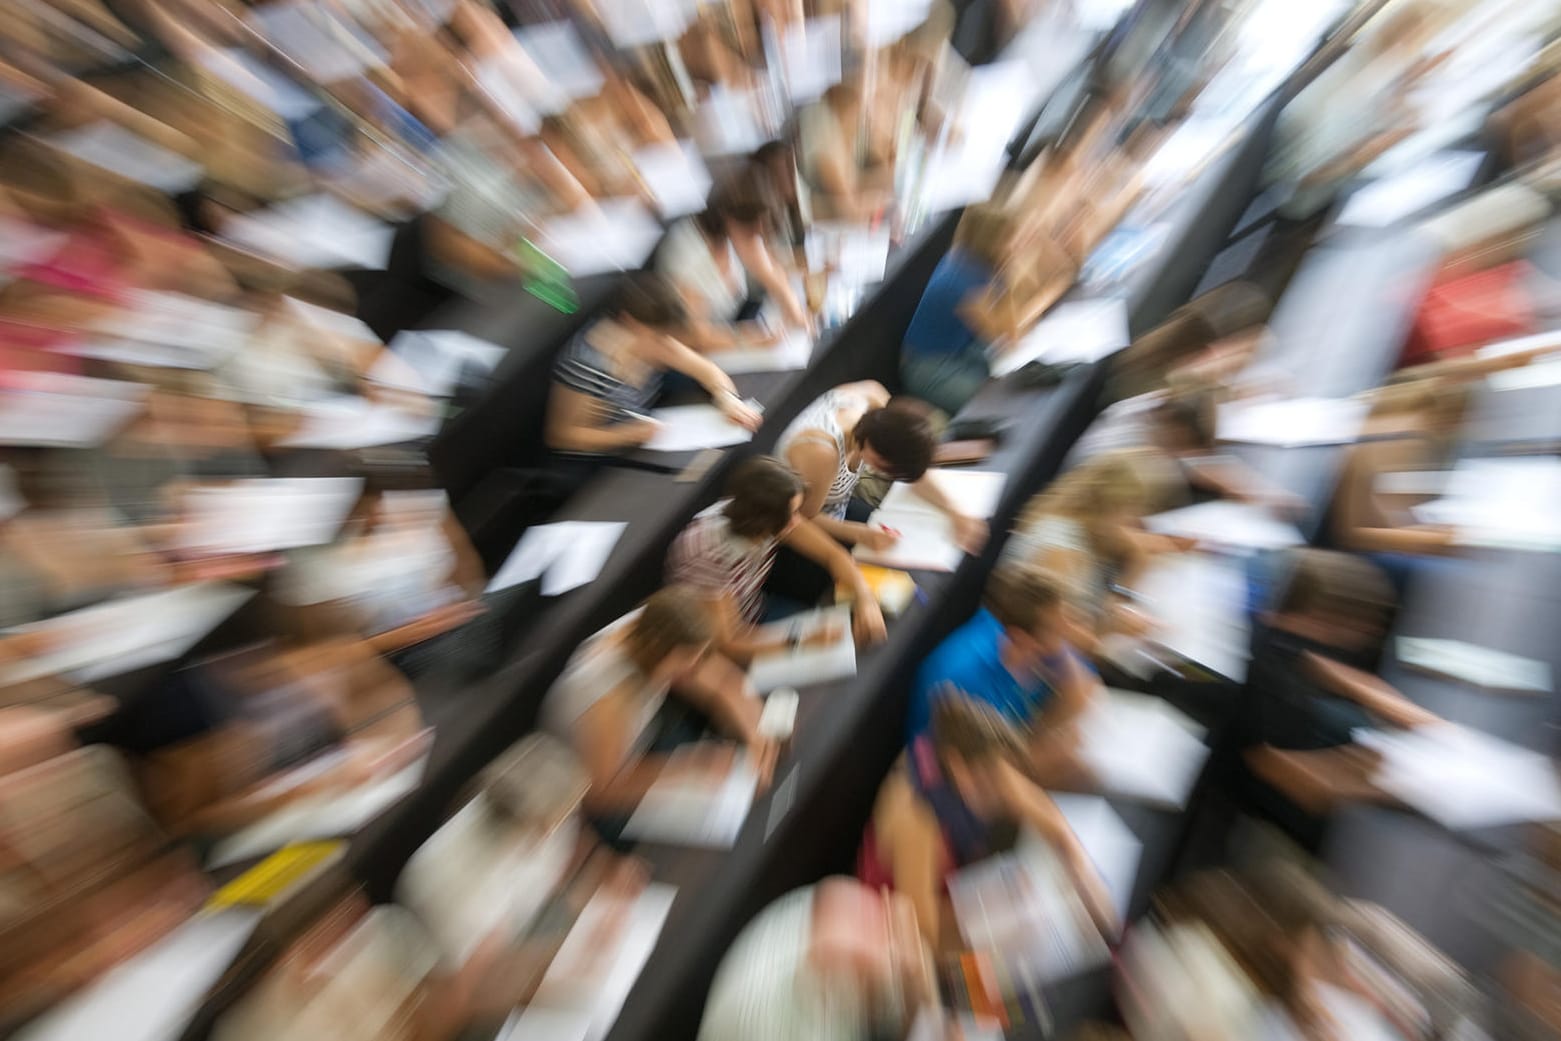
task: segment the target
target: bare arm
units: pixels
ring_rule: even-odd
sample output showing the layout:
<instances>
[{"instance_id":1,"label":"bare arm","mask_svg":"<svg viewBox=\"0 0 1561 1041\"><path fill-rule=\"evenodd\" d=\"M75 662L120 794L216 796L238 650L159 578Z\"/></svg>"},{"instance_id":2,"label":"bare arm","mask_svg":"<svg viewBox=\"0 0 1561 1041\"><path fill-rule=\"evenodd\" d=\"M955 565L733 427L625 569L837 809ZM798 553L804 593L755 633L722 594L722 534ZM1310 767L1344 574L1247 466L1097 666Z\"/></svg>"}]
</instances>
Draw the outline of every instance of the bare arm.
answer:
<instances>
[{"instance_id":1,"label":"bare arm","mask_svg":"<svg viewBox=\"0 0 1561 1041\"><path fill-rule=\"evenodd\" d=\"M852 545L862 540L867 534L867 525L822 515L821 511L840 466L839 451L832 440L820 431L816 437L805 433L794 440L788 448L785 461L802 479L804 486L804 497L799 513L831 538Z\"/></svg>"},{"instance_id":2,"label":"bare arm","mask_svg":"<svg viewBox=\"0 0 1561 1041\"><path fill-rule=\"evenodd\" d=\"M837 586L847 586L852 590L854 600L853 621L858 641L880 642L886 637L886 627L877 601L864 577L843 547L812 521L804 521L794 526L784 539L785 544L798 553L818 563L828 571Z\"/></svg>"},{"instance_id":3,"label":"bare arm","mask_svg":"<svg viewBox=\"0 0 1561 1041\"><path fill-rule=\"evenodd\" d=\"M887 847L884 851L893 874L895 891L908 899L915 911L918 927L929 946L936 950L940 941L941 912L938 852L942 840L935 816L914 798L902 774L897 770L888 781L873 820L877 839Z\"/></svg>"},{"instance_id":4,"label":"bare arm","mask_svg":"<svg viewBox=\"0 0 1561 1041\"><path fill-rule=\"evenodd\" d=\"M1114 936L1120 926L1108 892L1095 867L1065 818L1047 794L1033 783L1016 767L1006 764L1001 767L1004 796L1014 817L1037 832L1057 854L1068 872L1090 914L1103 933Z\"/></svg>"},{"instance_id":5,"label":"bare arm","mask_svg":"<svg viewBox=\"0 0 1561 1041\"><path fill-rule=\"evenodd\" d=\"M654 432L654 424L648 420L607 426L600 424L600 409L590 396L555 383L550 395L546 420L546 443L555 451L606 453L638 446L647 442Z\"/></svg>"},{"instance_id":6,"label":"bare arm","mask_svg":"<svg viewBox=\"0 0 1561 1041\"><path fill-rule=\"evenodd\" d=\"M796 327L806 329L810 325L807 313L798 299L785 269L773 256L768 246L757 232L740 231L730 236L740 262L781 309L787 321Z\"/></svg>"},{"instance_id":7,"label":"bare arm","mask_svg":"<svg viewBox=\"0 0 1561 1041\"><path fill-rule=\"evenodd\" d=\"M1395 726L1408 728L1437 722L1439 717L1411 702L1394 688L1376 676L1309 651L1303 660L1303 666L1314 680L1340 696L1355 702L1374 715Z\"/></svg>"}]
</instances>

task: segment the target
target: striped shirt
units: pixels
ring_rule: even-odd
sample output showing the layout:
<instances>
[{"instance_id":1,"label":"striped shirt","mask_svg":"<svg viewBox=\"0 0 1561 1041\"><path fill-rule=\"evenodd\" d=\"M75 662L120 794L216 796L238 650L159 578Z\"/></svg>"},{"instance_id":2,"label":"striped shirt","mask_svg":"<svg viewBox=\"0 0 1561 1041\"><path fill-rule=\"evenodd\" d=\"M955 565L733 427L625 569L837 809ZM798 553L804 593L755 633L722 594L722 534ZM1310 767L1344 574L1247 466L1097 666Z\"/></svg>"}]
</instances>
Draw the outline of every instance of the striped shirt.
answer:
<instances>
[{"instance_id":1,"label":"striped shirt","mask_svg":"<svg viewBox=\"0 0 1561 1041\"><path fill-rule=\"evenodd\" d=\"M593 399L605 426L613 426L647 416L661 391L663 373L658 370L653 371L643 384L636 384L622 378L615 370L611 357L587 341L586 334L590 328L576 336L561 352L555 365L553 378L557 384Z\"/></svg>"},{"instance_id":2,"label":"striped shirt","mask_svg":"<svg viewBox=\"0 0 1561 1041\"><path fill-rule=\"evenodd\" d=\"M762 587L773 564L779 542L777 538L749 539L733 533L724 511L727 499L696 517L679 535L670 546L666 570L668 582L690 586L713 598L729 594L746 622L758 623L762 611Z\"/></svg>"},{"instance_id":3,"label":"striped shirt","mask_svg":"<svg viewBox=\"0 0 1561 1041\"><path fill-rule=\"evenodd\" d=\"M838 413L848 408L866 411L872 406L863 396L835 388L826 392L805 408L788 426L777 440L775 455L782 460L788 460L791 447L799 441L833 442L838 458L837 469L820 510L821 515L843 520L861 475L861 464L855 470L846 464L849 453L848 437L840 423Z\"/></svg>"}]
</instances>

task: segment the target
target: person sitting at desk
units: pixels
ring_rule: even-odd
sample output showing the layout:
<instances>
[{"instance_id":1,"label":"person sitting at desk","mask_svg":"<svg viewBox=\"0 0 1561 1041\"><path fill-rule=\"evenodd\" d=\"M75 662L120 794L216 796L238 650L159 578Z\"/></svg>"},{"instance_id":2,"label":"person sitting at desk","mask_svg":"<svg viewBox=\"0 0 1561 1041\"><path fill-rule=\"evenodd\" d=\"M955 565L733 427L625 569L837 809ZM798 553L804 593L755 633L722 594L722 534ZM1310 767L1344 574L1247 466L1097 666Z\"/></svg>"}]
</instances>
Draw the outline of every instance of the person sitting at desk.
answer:
<instances>
[{"instance_id":1,"label":"person sitting at desk","mask_svg":"<svg viewBox=\"0 0 1561 1041\"><path fill-rule=\"evenodd\" d=\"M1059 478L1030 503L1003 555L1008 559L1026 560L1052 570L1065 584L1073 643L1094 654L1101 638L1114 633L1143 635L1151 621L1114 594L1116 589L1131 588L1154 553L1181 548L1180 542L1145 532L1140 523L1155 501L1153 457L1140 450L1118 450L1092 458Z\"/></svg>"},{"instance_id":2,"label":"person sitting at desk","mask_svg":"<svg viewBox=\"0 0 1561 1041\"><path fill-rule=\"evenodd\" d=\"M773 598L767 604L762 590L780 546L785 545L827 570L837 583L855 589L853 614L859 639L880 641L884 636L884 621L876 600L844 548L799 515L804 490L800 479L782 463L770 457L755 457L740 463L727 484L727 499L695 518L674 541L668 554L667 579L700 592L707 600L714 620L715 646L730 660L745 664L761 654L785 649L785 645L761 641L754 627L763 620L776 620L797 610L799 606ZM828 643L833 635L821 630L815 638Z\"/></svg>"},{"instance_id":3,"label":"person sitting at desk","mask_svg":"<svg viewBox=\"0 0 1561 1041\"><path fill-rule=\"evenodd\" d=\"M582 643L547 695L541 713L546 729L570 743L591 779L584 805L608 838L658 780L671 775L710 777L725 775L733 763L732 746L704 741L689 746L661 710L672 692L742 743L763 778L774 759L774 746L758 734L759 700L747 695L745 678L729 661L711 649L715 634L704 599L689 589L673 586L654 593L640 609Z\"/></svg>"},{"instance_id":4,"label":"person sitting at desk","mask_svg":"<svg viewBox=\"0 0 1561 1041\"><path fill-rule=\"evenodd\" d=\"M1336 776L1323 777L1310 768L1307 753L1349 747L1355 730L1380 724L1407 729L1436 722L1438 717L1413 703L1374 674L1397 598L1382 572L1366 560L1334 551L1308 549L1294 552L1288 580L1276 608L1255 640L1244 717L1238 724L1247 765L1255 775L1306 811L1322 809L1345 792L1335 788Z\"/></svg>"},{"instance_id":5,"label":"person sitting at desk","mask_svg":"<svg viewBox=\"0 0 1561 1041\"><path fill-rule=\"evenodd\" d=\"M777 333L755 322L738 321L747 306L750 279L759 285L780 308L788 325L806 331L810 323L793 289L784 263L772 253L762 233L768 206L751 181L731 181L716 187L702 213L676 221L658 250L656 268L677 291L687 311L690 321L684 341L699 351L725 350L742 345L772 345Z\"/></svg>"},{"instance_id":6,"label":"person sitting at desk","mask_svg":"<svg viewBox=\"0 0 1561 1041\"><path fill-rule=\"evenodd\" d=\"M723 956L706 1000L697 1041L856 1041L905 1036L919 1008L936 999L932 961L917 931L914 911L902 897L872 889L852 879L830 877L777 898L746 925Z\"/></svg>"},{"instance_id":7,"label":"person sitting at desk","mask_svg":"<svg viewBox=\"0 0 1561 1041\"><path fill-rule=\"evenodd\" d=\"M988 579L983 605L971 618L948 636L920 665L913 684L908 725L908 742L912 745L929 734L937 704L952 690L992 707L1012 725L1028 734L1030 769L1037 777L1071 772L1072 725L1099 689L1099 679L1083 657L1067 642L1063 590L1056 578L1034 566L1012 562L1000 565Z\"/></svg>"},{"instance_id":8,"label":"person sitting at desk","mask_svg":"<svg viewBox=\"0 0 1561 1041\"><path fill-rule=\"evenodd\" d=\"M739 398L729 375L676 339L675 332L687 326L687 313L670 286L660 276L641 274L631 277L607 315L588 326L563 349L556 364L546 420L545 440L553 451L575 459L598 458L642 446L653 437L658 425L648 416L667 371L680 372L701 384L728 417L749 429L757 429L759 416Z\"/></svg>"},{"instance_id":9,"label":"person sitting at desk","mask_svg":"<svg viewBox=\"0 0 1561 1041\"><path fill-rule=\"evenodd\" d=\"M987 339L966 316L1007 259L1014 240L1014 222L1001 205L983 202L967 209L959 222L952 247L935 268L905 334L900 361L901 378L908 393L934 405L951 415L957 413L987 381L991 374Z\"/></svg>"},{"instance_id":10,"label":"person sitting at desk","mask_svg":"<svg viewBox=\"0 0 1561 1041\"><path fill-rule=\"evenodd\" d=\"M1110 898L1083 848L1053 801L1025 775L1027 751L1019 734L997 710L952 690L933 706L931 732L913 741L880 789L858 858L858 875L865 884L899 891L910 899L924 938L933 949L959 942L950 907L941 894L950 874L1012 847L1021 826L1035 830L1057 856L1101 930L1114 933L1117 926Z\"/></svg>"},{"instance_id":11,"label":"person sitting at desk","mask_svg":"<svg viewBox=\"0 0 1561 1041\"><path fill-rule=\"evenodd\" d=\"M1268 481L1259 473L1234 456L1218 451L1216 436L1216 393L1212 388L1189 385L1165 395L1147 411L1147 446L1163 456L1170 465L1167 472L1179 486L1174 497L1199 502L1221 499L1271 505L1293 510L1301 504L1293 495Z\"/></svg>"},{"instance_id":12,"label":"person sitting at desk","mask_svg":"<svg viewBox=\"0 0 1561 1041\"><path fill-rule=\"evenodd\" d=\"M850 82L840 82L829 88L822 99L802 111L798 116L800 139L799 171L811 192L814 211L822 218L846 221L867 221L881 213L892 202L893 166L870 166L860 158L865 149L859 139L863 113L863 100L860 90Z\"/></svg>"},{"instance_id":13,"label":"person sitting at desk","mask_svg":"<svg viewBox=\"0 0 1561 1041\"><path fill-rule=\"evenodd\" d=\"M779 437L775 453L801 477L806 490L801 512L825 532L846 545L862 544L879 551L893 545L895 533L847 519L847 509L864 468L895 480L910 483L918 495L950 518L958 544L975 552L986 542L986 521L962 513L927 472L937 444L925 406L913 399L893 399L882 385L871 380L833 387L803 409Z\"/></svg>"}]
</instances>

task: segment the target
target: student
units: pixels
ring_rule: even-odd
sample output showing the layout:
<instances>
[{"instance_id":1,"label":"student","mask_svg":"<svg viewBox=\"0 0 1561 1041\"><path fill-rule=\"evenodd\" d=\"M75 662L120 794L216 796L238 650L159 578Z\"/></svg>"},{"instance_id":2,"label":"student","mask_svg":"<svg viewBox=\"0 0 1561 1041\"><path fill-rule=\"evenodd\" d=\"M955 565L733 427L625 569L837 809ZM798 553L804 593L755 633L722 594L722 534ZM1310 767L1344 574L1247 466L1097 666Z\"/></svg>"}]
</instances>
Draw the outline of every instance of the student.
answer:
<instances>
[{"instance_id":1,"label":"student","mask_svg":"<svg viewBox=\"0 0 1561 1041\"><path fill-rule=\"evenodd\" d=\"M1245 717L1240 726L1248 764L1256 774L1302 805L1314 806L1322 802L1303 788L1307 778L1295 768L1302 763L1287 753L1338 748L1352 744L1354 729L1382 725L1409 728L1437 722L1437 716L1414 704L1373 674L1396 602L1392 588L1378 567L1345 553L1308 549L1296 552L1284 594L1257 639L1249 671Z\"/></svg>"},{"instance_id":2,"label":"student","mask_svg":"<svg viewBox=\"0 0 1561 1041\"><path fill-rule=\"evenodd\" d=\"M902 380L908 393L931 403L951 415L961 410L991 376L987 341L967 317L1008 257L1014 240L1012 220L999 204L983 203L968 208L960 221L952 247L935 268L905 334L900 363Z\"/></svg>"},{"instance_id":3,"label":"student","mask_svg":"<svg viewBox=\"0 0 1561 1041\"><path fill-rule=\"evenodd\" d=\"M775 341L776 333L753 322L739 322L748 303L750 282L756 284L776 302L789 326L806 330L810 322L792 287L786 267L767 245L762 231L769 209L752 180L722 184L713 192L704 212L675 222L658 250L656 268L678 293L690 317L686 342L699 351L724 350L743 344L769 345Z\"/></svg>"},{"instance_id":4,"label":"student","mask_svg":"<svg viewBox=\"0 0 1561 1041\"><path fill-rule=\"evenodd\" d=\"M863 99L858 86L842 81L829 88L822 99L805 109L798 116L801 152L799 158L800 173L811 192L814 210L822 218L847 221L869 220L884 210L892 200L892 168L865 166L860 157L862 149L860 126L863 118Z\"/></svg>"},{"instance_id":5,"label":"student","mask_svg":"<svg viewBox=\"0 0 1561 1041\"><path fill-rule=\"evenodd\" d=\"M779 437L775 453L800 476L806 488L801 512L829 535L847 545L862 544L877 550L888 549L897 537L892 532L847 519L847 508L864 467L894 480L911 483L917 494L951 519L957 543L969 551L979 551L987 537L986 521L962 513L928 474L936 443L926 408L916 400L891 399L887 390L878 382L866 381L834 387L806 406Z\"/></svg>"},{"instance_id":6,"label":"student","mask_svg":"<svg viewBox=\"0 0 1561 1041\"><path fill-rule=\"evenodd\" d=\"M698 1036L699 1041L860 1041L905 1036L918 1009L936 999L929 956L918 936L913 912L903 900L844 878L829 878L779 897L747 924L724 955L709 991Z\"/></svg>"},{"instance_id":7,"label":"student","mask_svg":"<svg viewBox=\"0 0 1561 1041\"><path fill-rule=\"evenodd\" d=\"M1216 436L1216 392L1212 387L1188 385L1164 396L1147 411L1146 445L1162 455L1168 464L1167 473L1178 486L1176 498L1198 502L1222 499L1279 506L1292 510L1300 505L1294 496L1273 484L1238 458L1218 451Z\"/></svg>"},{"instance_id":8,"label":"student","mask_svg":"<svg viewBox=\"0 0 1561 1041\"><path fill-rule=\"evenodd\" d=\"M988 579L983 606L939 645L920 665L912 689L907 740L912 744L928 735L936 706L950 690L993 708L1013 726L1028 734L1032 764L1038 768L1065 753L1072 743L1071 725L1099 689L1099 680L1084 659L1067 641L1063 589L1055 578L1038 568L1020 563L1001 564Z\"/></svg>"},{"instance_id":9,"label":"student","mask_svg":"<svg viewBox=\"0 0 1561 1041\"><path fill-rule=\"evenodd\" d=\"M630 278L609 313L583 330L563 350L556 365L546 421L545 438L551 450L575 459L598 458L644 445L655 434L656 424L648 415L660 391L663 377L669 370L684 373L704 387L727 416L749 429L758 428L759 416L739 398L729 376L676 339L674 333L687 324L687 313L663 278L641 273Z\"/></svg>"},{"instance_id":10,"label":"student","mask_svg":"<svg viewBox=\"0 0 1561 1041\"><path fill-rule=\"evenodd\" d=\"M1021 826L1030 827L1048 843L1102 930L1114 933L1116 927L1108 893L1067 822L1046 794L1025 776L1026 747L1018 732L995 708L954 692L938 699L933 709L931 733L915 739L880 789L859 856L858 875L866 885L893 889L909 898L925 939L934 949L958 944L958 933L942 888L951 874L1011 847Z\"/></svg>"},{"instance_id":11,"label":"student","mask_svg":"<svg viewBox=\"0 0 1561 1041\"><path fill-rule=\"evenodd\" d=\"M759 699L748 696L741 673L712 649L715 634L703 599L686 588L672 586L653 594L639 610L583 643L545 698L541 715L548 730L571 744L591 780L583 806L608 828L614 819L627 817L658 778L671 771L710 776L724 774L734 761L730 745L703 742L676 752L656 752L658 718L668 695L675 692L744 745L762 773L773 760L773 747L757 733Z\"/></svg>"}]
</instances>

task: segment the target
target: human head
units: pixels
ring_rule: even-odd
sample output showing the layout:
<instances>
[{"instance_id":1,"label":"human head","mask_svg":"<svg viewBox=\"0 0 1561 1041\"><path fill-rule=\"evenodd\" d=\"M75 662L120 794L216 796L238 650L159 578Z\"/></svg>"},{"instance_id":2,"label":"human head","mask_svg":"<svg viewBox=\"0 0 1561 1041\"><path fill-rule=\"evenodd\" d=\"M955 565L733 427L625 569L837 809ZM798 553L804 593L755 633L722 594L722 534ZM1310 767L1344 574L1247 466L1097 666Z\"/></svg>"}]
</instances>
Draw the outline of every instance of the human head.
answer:
<instances>
[{"instance_id":1,"label":"human head","mask_svg":"<svg viewBox=\"0 0 1561 1041\"><path fill-rule=\"evenodd\" d=\"M610 310L610 317L635 331L650 334L672 335L687 324L689 315L668 280L652 272L637 272L628 276Z\"/></svg>"},{"instance_id":2,"label":"human head","mask_svg":"<svg viewBox=\"0 0 1561 1041\"><path fill-rule=\"evenodd\" d=\"M906 961L902 952L896 950L894 942L920 944L917 935L904 936L891 924L895 919L893 897L870 888L851 878L830 876L814 885L810 922L808 958L813 970L830 983L849 987L873 1000L893 994L899 966Z\"/></svg>"},{"instance_id":3,"label":"human head","mask_svg":"<svg viewBox=\"0 0 1561 1041\"><path fill-rule=\"evenodd\" d=\"M1015 222L1007 209L998 203L984 202L969 207L962 216L955 234L954 244L962 251L973 256L994 271L1005 262L1010 252L1015 230Z\"/></svg>"},{"instance_id":4,"label":"human head","mask_svg":"<svg viewBox=\"0 0 1561 1041\"><path fill-rule=\"evenodd\" d=\"M1214 448L1216 432L1216 410L1214 396L1210 391L1200 388L1181 391L1159 402L1152 410L1150 416L1153 442L1159 448L1172 454L1187 452L1206 452Z\"/></svg>"},{"instance_id":5,"label":"human head","mask_svg":"<svg viewBox=\"0 0 1561 1041\"><path fill-rule=\"evenodd\" d=\"M1277 610L1278 617L1293 623L1303 623L1329 645L1340 648L1361 649L1374 645L1385 633L1396 603L1392 586L1381 570L1365 559L1343 552L1307 548L1292 552L1293 565Z\"/></svg>"},{"instance_id":6,"label":"human head","mask_svg":"<svg viewBox=\"0 0 1561 1041\"><path fill-rule=\"evenodd\" d=\"M852 432L852 439L862 451L864 461L875 471L896 481L914 482L922 477L930 466L937 441L929 406L913 399L894 398L884 407L868 411L859 419Z\"/></svg>"},{"instance_id":7,"label":"human head","mask_svg":"<svg viewBox=\"0 0 1561 1041\"><path fill-rule=\"evenodd\" d=\"M948 691L935 699L932 710L931 735L939 766L964 801L979 814L986 815L995 810L1000 800L998 784L1002 768L1021 762L1025 749L1018 732L996 709L959 691Z\"/></svg>"},{"instance_id":8,"label":"human head","mask_svg":"<svg viewBox=\"0 0 1561 1041\"><path fill-rule=\"evenodd\" d=\"M1147 476L1148 460L1142 450L1124 449L1103 453L1090 459L1058 478L1041 498L1038 510L1041 514L1071 518L1081 523L1092 537L1104 535L1116 526L1138 520L1148 509L1153 497Z\"/></svg>"},{"instance_id":9,"label":"human head","mask_svg":"<svg viewBox=\"0 0 1561 1041\"><path fill-rule=\"evenodd\" d=\"M705 602L693 591L685 587L671 586L657 592L648 599L628 629L627 641L629 656L643 672L659 682L675 682L689 675L702 661L710 646L714 633Z\"/></svg>"},{"instance_id":10,"label":"human head","mask_svg":"<svg viewBox=\"0 0 1561 1041\"><path fill-rule=\"evenodd\" d=\"M1460 381L1430 377L1419 377L1389 383L1373 394L1371 416L1374 420L1389 419L1410 423L1427 432L1449 435L1456 433L1463 423L1471 398L1469 384Z\"/></svg>"},{"instance_id":11,"label":"human head","mask_svg":"<svg viewBox=\"0 0 1561 1041\"><path fill-rule=\"evenodd\" d=\"M1065 647L1063 586L1051 573L1036 565L1019 561L1009 561L998 566L988 578L983 605L1004 626L1006 638L1026 657L1042 658L1051 656Z\"/></svg>"},{"instance_id":12,"label":"human head","mask_svg":"<svg viewBox=\"0 0 1561 1041\"><path fill-rule=\"evenodd\" d=\"M757 456L743 461L735 470L726 487L729 500L723 512L733 533L743 538L756 539L776 538L791 530L797 522L804 491L800 478L786 465L770 456Z\"/></svg>"},{"instance_id":13,"label":"human head","mask_svg":"<svg viewBox=\"0 0 1561 1041\"><path fill-rule=\"evenodd\" d=\"M861 93L857 86L843 79L826 90L823 95L823 102L841 118L854 118L861 105Z\"/></svg>"},{"instance_id":14,"label":"human head","mask_svg":"<svg viewBox=\"0 0 1561 1041\"><path fill-rule=\"evenodd\" d=\"M753 177L730 178L718 184L712 192L707 203L707 213L713 213L724 229L735 227L754 228L761 226L769 212L769 206L759 185Z\"/></svg>"},{"instance_id":15,"label":"human head","mask_svg":"<svg viewBox=\"0 0 1561 1041\"><path fill-rule=\"evenodd\" d=\"M577 807L589 788L589 779L567 744L546 734L536 733L523 738L482 771L474 784L489 809L507 821L524 828L545 833L556 827Z\"/></svg>"}]
</instances>

